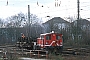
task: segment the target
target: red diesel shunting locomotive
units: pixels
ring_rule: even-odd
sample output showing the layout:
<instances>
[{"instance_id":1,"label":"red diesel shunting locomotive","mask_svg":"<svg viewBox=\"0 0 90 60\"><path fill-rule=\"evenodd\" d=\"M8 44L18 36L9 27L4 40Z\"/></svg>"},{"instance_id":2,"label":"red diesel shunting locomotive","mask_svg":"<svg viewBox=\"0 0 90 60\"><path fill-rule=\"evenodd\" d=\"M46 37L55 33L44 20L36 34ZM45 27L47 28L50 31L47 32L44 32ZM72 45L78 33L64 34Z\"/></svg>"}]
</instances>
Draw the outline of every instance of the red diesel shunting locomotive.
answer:
<instances>
[{"instance_id":1,"label":"red diesel shunting locomotive","mask_svg":"<svg viewBox=\"0 0 90 60\"><path fill-rule=\"evenodd\" d=\"M53 51L51 50L56 50L57 52L61 52L63 48L63 41L62 36L64 35L57 33L56 34L53 30L52 32L43 34L40 34L40 38L37 38L37 44L41 49L45 49L49 50Z\"/></svg>"},{"instance_id":2,"label":"red diesel shunting locomotive","mask_svg":"<svg viewBox=\"0 0 90 60\"><path fill-rule=\"evenodd\" d=\"M63 48L63 41L62 36L64 35L57 33L56 33L53 31L49 33L40 34L40 38L36 38L38 39L35 41L34 41L29 38L24 36L24 35L23 33L22 37L18 38L17 45L18 47L23 48L24 48L32 50L39 50L43 49L49 51L50 52L54 52L61 53Z\"/></svg>"}]
</instances>

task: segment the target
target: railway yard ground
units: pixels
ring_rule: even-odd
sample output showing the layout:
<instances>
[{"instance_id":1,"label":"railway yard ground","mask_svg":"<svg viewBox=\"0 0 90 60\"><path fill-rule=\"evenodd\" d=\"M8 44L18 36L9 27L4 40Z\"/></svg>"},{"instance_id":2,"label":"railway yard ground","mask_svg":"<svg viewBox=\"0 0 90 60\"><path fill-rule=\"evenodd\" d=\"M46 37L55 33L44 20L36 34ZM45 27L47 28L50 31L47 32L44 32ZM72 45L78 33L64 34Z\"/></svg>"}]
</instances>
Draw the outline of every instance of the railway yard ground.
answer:
<instances>
[{"instance_id":1,"label":"railway yard ground","mask_svg":"<svg viewBox=\"0 0 90 60\"><path fill-rule=\"evenodd\" d=\"M14 45L0 45L0 60L22 60L20 59L25 60L36 60L34 59L38 60L37 59L41 60L39 59L44 60L42 59L47 60L90 60L90 48L64 48L62 54L57 55L53 54L47 54L47 51L35 50L34 52L34 50L20 49Z\"/></svg>"}]
</instances>

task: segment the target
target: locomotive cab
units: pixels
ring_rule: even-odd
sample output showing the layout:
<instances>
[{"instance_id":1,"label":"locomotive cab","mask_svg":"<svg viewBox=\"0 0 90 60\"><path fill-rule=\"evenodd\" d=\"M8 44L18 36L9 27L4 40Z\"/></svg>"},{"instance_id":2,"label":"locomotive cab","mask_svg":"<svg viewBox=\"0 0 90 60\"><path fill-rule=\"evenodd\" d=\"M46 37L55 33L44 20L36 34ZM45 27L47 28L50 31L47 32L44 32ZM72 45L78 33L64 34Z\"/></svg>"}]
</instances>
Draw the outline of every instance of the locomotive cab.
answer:
<instances>
[{"instance_id":1,"label":"locomotive cab","mask_svg":"<svg viewBox=\"0 0 90 60\"><path fill-rule=\"evenodd\" d=\"M41 33L40 38L37 39L37 45L40 46L41 49L53 50L57 50L62 51L63 43L62 35L63 37L63 35L58 33L52 32L48 33L42 34Z\"/></svg>"}]
</instances>

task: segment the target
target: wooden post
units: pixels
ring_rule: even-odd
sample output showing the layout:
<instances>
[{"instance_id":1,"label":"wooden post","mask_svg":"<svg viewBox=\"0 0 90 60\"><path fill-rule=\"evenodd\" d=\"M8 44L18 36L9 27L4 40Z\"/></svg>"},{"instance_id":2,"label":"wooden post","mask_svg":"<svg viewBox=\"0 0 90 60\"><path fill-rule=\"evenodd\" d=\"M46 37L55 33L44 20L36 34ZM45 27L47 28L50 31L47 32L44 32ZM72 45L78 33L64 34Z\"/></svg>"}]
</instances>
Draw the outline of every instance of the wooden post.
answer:
<instances>
[{"instance_id":1,"label":"wooden post","mask_svg":"<svg viewBox=\"0 0 90 60\"><path fill-rule=\"evenodd\" d=\"M31 49L30 52L30 57L32 57L31 53Z\"/></svg>"},{"instance_id":2,"label":"wooden post","mask_svg":"<svg viewBox=\"0 0 90 60\"><path fill-rule=\"evenodd\" d=\"M38 59L40 57L39 50L38 52Z\"/></svg>"},{"instance_id":3,"label":"wooden post","mask_svg":"<svg viewBox=\"0 0 90 60\"><path fill-rule=\"evenodd\" d=\"M48 51L46 51L46 60L48 57Z\"/></svg>"}]
</instances>

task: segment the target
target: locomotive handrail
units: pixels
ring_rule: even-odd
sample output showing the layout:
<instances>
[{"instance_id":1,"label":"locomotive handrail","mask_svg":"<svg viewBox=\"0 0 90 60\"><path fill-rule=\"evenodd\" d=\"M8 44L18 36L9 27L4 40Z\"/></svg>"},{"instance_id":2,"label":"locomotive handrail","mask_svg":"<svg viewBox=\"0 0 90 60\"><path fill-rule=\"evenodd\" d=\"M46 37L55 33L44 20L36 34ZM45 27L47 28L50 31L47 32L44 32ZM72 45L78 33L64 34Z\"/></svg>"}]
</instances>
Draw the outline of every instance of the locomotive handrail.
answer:
<instances>
[{"instance_id":1,"label":"locomotive handrail","mask_svg":"<svg viewBox=\"0 0 90 60\"><path fill-rule=\"evenodd\" d=\"M45 46L53 46L51 45L57 41L52 41L50 45L46 45L40 44L38 45ZM56 44L58 46L62 46L57 43Z\"/></svg>"}]
</instances>

